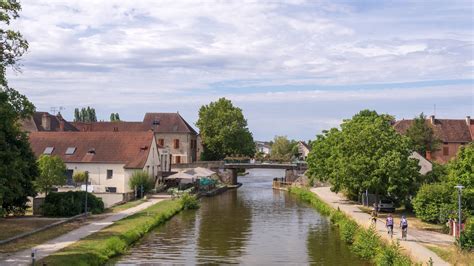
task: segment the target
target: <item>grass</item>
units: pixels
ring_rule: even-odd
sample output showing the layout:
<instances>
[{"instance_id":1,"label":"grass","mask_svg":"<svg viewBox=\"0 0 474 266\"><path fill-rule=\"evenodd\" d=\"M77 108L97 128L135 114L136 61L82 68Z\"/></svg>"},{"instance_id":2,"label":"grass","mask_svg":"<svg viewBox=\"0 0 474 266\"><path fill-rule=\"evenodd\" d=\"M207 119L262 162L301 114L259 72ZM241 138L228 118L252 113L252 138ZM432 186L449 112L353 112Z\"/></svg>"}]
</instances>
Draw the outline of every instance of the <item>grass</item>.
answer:
<instances>
[{"instance_id":1,"label":"grass","mask_svg":"<svg viewBox=\"0 0 474 266\"><path fill-rule=\"evenodd\" d=\"M104 265L110 258L124 253L128 247L138 240L145 234L157 226L163 223L169 219L175 214L182 210L183 206L181 201L174 201L169 200L162 201L146 209L128 217L118 221L102 230L91 235L40 261L39 264L56 265Z\"/></svg>"},{"instance_id":2,"label":"grass","mask_svg":"<svg viewBox=\"0 0 474 266\"><path fill-rule=\"evenodd\" d=\"M395 220L399 221L403 215L406 216L409 221L411 227L422 230L436 231L437 232L443 233L444 229L444 226L439 224L434 224L421 221L421 219L417 218L413 212L408 212L407 210L406 212L404 208L397 208L394 213L390 213L393 217ZM359 209L369 214L371 213L372 209L364 206L358 206ZM383 220L387 217L388 213L379 212L378 214L378 218Z\"/></svg>"},{"instance_id":3,"label":"grass","mask_svg":"<svg viewBox=\"0 0 474 266\"><path fill-rule=\"evenodd\" d=\"M463 251L454 246L448 247L440 247L432 245L424 245L429 249L434 252L443 259L453 265L466 266L474 266L474 252Z\"/></svg>"},{"instance_id":4,"label":"grass","mask_svg":"<svg viewBox=\"0 0 474 266\"><path fill-rule=\"evenodd\" d=\"M58 221L61 219L45 219L31 218L0 218L0 241L14 236L20 234L24 233L29 232L42 227L53 223Z\"/></svg>"},{"instance_id":5,"label":"grass","mask_svg":"<svg viewBox=\"0 0 474 266\"><path fill-rule=\"evenodd\" d=\"M407 256L403 255L398 243L390 244L385 243L377 234L373 228L366 229L360 226L352 219L339 210L335 210L323 201L316 195L307 189L303 188L290 187L289 191L297 196L302 200L307 202L319 212L323 215L329 216L332 223L339 228L339 234L342 240L349 244L352 252L353 252L362 258L372 262L377 265L412 265L411 261Z\"/></svg>"},{"instance_id":6,"label":"grass","mask_svg":"<svg viewBox=\"0 0 474 266\"><path fill-rule=\"evenodd\" d=\"M107 209L105 212L108 213L116 213L130 208L135 207L147 201L148 200L142 199L138 200L136 200L127 202L123 204L117 205Z\"/></svg>"}]
</instances>

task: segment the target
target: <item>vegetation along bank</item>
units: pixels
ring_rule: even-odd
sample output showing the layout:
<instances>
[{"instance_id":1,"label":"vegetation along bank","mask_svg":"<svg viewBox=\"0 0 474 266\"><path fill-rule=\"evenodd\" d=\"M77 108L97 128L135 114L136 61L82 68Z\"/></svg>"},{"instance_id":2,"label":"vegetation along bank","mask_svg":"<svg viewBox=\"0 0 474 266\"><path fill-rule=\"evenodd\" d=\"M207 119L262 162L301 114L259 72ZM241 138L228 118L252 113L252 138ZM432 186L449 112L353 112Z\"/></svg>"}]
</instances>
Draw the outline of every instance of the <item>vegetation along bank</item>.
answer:
<instances>
[{"instance_id":1,"label":"vegetation along bank","mask_svg":"<svg viewBox=\"0 0 474 266\"><path fill-rule=\"evenodd\" d=\"M377 265L411 265L413 264L409 257L403 255L398 243L389 244L384 241L378 236L376 231L372 228L366 229L360 226L353 220L340 211L332 208L320 199L313 193L307 189L303 188L292 187L288 190L302 200L309 203L322 215L329 216L331 221L338 229L340 238L349 245L352 252L353 252L362 258L374 263Z\"/></svg>"}]
</instances>

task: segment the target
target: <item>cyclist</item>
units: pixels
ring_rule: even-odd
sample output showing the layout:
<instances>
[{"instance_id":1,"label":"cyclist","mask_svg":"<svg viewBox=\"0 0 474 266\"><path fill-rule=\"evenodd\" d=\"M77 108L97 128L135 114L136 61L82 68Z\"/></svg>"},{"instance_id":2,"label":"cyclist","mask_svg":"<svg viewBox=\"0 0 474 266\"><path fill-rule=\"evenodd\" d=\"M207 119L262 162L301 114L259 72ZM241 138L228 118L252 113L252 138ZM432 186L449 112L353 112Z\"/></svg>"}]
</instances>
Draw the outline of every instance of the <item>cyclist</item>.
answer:
<instances>
[{"instance_id":1,"label":"cyclist","mask_svg":"<svg viewBox=\"0 0 474 266\"><path fill-rule=\"evenodd\" d=\"M400 222L400 226L402 230L402 240L407 240L407 234L408 222L405 216L402 216L402 218Z\"/></svg>"},{"instance_id":2,"label":"cyclist","mask_svg":"<svg viewBox=\"0 0 474 266\"><path fill-rule=\"evenodd\" d=\"M389 214L386 220L386 226L388 230L388 235L389 233L392 238L393 236L393 225L394 223L393 218L391 214Z\"/></svg>"}]
</instances>

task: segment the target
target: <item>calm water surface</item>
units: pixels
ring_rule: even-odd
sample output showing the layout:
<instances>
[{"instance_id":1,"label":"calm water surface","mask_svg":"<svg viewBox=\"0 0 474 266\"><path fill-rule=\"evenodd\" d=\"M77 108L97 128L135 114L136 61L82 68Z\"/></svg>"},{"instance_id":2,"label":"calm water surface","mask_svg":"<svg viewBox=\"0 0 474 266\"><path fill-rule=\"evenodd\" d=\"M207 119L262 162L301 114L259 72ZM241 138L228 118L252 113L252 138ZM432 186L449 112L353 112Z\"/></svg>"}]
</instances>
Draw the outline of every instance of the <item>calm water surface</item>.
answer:
<instances>
[{"instance_id":1,"label":"calm water surface","mask_svg":"<svg viewBox=\"0 0 474 266\"><path fill-rule=\"evenodd\" d=\"M114 262L118 265L141 264L230 264L234 263L252 265L298 265L302 264L327 265L367 265L352 254L344 243L340 241L337 233L326 217L322 216L313 209L291 196L287 192L272 190L271 185L272 178L282 176L284 172L275 170L254 170L247 176L238 179L244 185L236 190L232 190L215 197L202 199L200 209L196 211L185 211L175 216L163 226L157 228L145 237L125 254Z\"/></svg>"}]
</instances>

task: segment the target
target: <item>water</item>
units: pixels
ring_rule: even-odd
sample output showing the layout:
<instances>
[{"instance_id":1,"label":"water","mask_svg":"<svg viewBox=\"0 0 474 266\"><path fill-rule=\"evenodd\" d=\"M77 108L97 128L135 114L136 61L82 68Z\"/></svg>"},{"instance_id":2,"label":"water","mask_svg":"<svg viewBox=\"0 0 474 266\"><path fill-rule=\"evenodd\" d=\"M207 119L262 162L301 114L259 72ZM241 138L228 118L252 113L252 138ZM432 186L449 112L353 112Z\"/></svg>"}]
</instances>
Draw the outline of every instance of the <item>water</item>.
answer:
<instances>
[{"instance_id":1,"label":"water","mask_svg":"<svg viewBox=\"0 0 474 266\"><path fill-rule=\"evenodd\" d=\"M332 228L327 218L322 216L313 209L283 191L272 190L271 185L272 178L284 175L283 171L273 170L255 170L249 175L238 179L244 185L237 190L232 190L215 197L202 199L200 209L196 211L184 211L174 217L164 225L157 228L145 237L125 254L114 262L119 265L138 264L230 264L234 263L252 265L295 265L304 264L327 265L368 265L351 254L347 246L339 239L337 230Z\"/></svg>"}]
</instances>

